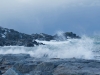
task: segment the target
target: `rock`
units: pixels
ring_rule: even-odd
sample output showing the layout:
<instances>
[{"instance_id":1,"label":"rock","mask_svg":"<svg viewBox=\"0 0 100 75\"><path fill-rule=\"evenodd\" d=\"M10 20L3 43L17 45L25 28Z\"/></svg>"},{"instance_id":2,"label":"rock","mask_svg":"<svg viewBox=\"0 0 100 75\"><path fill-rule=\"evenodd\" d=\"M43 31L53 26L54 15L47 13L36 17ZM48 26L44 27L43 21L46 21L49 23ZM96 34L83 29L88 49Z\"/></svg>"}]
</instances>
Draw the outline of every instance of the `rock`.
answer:
<instances>
[{"instance_id":1,"label":"rock","mask_svg":"<svg viewBox=\"0 0 100 75\"><path fill-rule=\"evenodd\" d=\"M2 75L2 72L0 70L0 75Z\"/></svg>"},{"instance_id":2,"label":"rock","mask_svg":"<svg viewBox=\"0 0 100 75\"><path fill-rule=\"evenodd\" d=\"M43 40L48 41L53 40L53 36L51 35L46 34L42 33L38 34L32 34L32 37L36 40Z\"/></svg>"},{"instance_id":3,"label":"rock","mask_svg":"<svg viewBox=\"0 0 100 75\"><path fill-rule=\"evenodd\" d=\"M3 74L1 75L22 75L16 72L16 71L11 68L8 70Z\"/></svg>"},{"instance_id":4,"label":"rock","mask_svg":"<svg viewBox=\"0 0 100 75\"><path fill-rule=\"evenodd\" d=\"M34 47L34 45L42 45L42 44L35 41L34 43L33 41L34 39L32 35L28 35L28 34L21 33L12 29L8 29L6 28L0 27L0 46L21 46Z\"/></svg>"},{"instance_id":5,"label":"rock","mask_svg":"<svg viewBox=\"0 0 100 75\"><path fill-rule=\"evenodd\" d=\"M43 61L38 60L37 61L33 59L33 61L32 60L20 61L20 62L18 62L13 66L13 68L10 69L10 70L6 71L6 73L4 75L5 75L10 72L10 70L13 70L13 72L11 73L16 72L16 74L17 74L19 75L22 74L23 75L29 74L29 75L37 75L38 73L39 75L42 74L42 75L52 75L52 72L55 67L55 65L53 63L50 62L43 62ZM19 74L18 74L19 73Z\"/></svg>"},{"instance_id":6,"label":"rock","mask_svg":"<svg viewBox=\"0 0 100 75\"><path fill-rule=\"evenodd\" d=\"M28 42L24 45L27 47L32 47L40 45L45 45L45 44L34 41L32 42Z\"/></svg>"},{"instance_id":7,"label":"rock","mask_svg":"<svg viewBox=\"0 0 100 75\"><path fill-rule=\"evenodd\" d=\"M71 39L79 39L81 38L72 32L64 32L66 33L57 34L53 36L55 40L62 40L60 41L66 40L70 38Z\"/></svg>"},{"instance_id":8,"label":"rock","mask_svg":"<svg viewBox=\"0 0 100 75\"><path fill-rule=\"evenodd\" d=\"M48 59L40 58L42 59L31 58L29 59L28 57L28 59L20 61L15 64L14 65L13 67L6 71L7 72L2 75L9 75L9 73L13 73L10 75L14 74L17 75L15 74L20 75L100 75L100 70L99 72L100 68L100 61L98 60L93 60L77 59Z\"/></svg>"},{"instance_id":9,"label":"rock","mask_svg":"<svg viewBox=\"0 0 100 75\"><path fill-rule=\"evenodd\" d=\"M54 35L54 36L42 33L38 34L32 34L32 35L21 33L12 29L8 29L6 28L0 27L0 46L23 46L32 47L40 45L44 45L45 44L35 41L36 40L48 41L55 40L64 40L70 38L81 38L75 34L71 32L66 32L61 34L64 36L59 36L58 34Z\"/></svg>"},{"instance_id":10,"label":"rock","mask_svg":"<svg viewBox=\"0 0 100 75\"><path fill-rule=\"evenodd\" d=\"M60 35L57 34L55 35L54 36L42 33L40 34L32 34L33 37L36 41L36 39L39 40L43 40L47 41L54 40L65 40L70 38L79 39L80 37L75 34L71 32L67 32L63 33Z\"/></svg>"},{"instance_id":11,"label":"rock","mask_svg":"<svg viewBox=\"0 0 100 75\"><path fill-rule=\"evenodd\" d=\"M5 40L4 38L0 37L0 46L4 46Z\"/></svg>"},{"instance_id":12,"label":"rock","mask_svg":"<svg viewBox=\"0 0 100 75\"><path fill-rule=\"evenodd\" d=\"M29 47L34 47L34 46L33 42L29 42L24 46Z\"/></svg>"},{"instance_id":13,"label":"rock","mask_svg":"<svg viewBox=\"0 0 100 75\"><path fill-rule=\"evenodd\" d=\"M81 38L72 32L66 32L62 34L67 38L69 37L72 38Z\"/></svg>"},{"instance_id":14,"label":"rock","mask_svg":"<svg viewBox=\"0 0 100 75\"><path fill-rule=\"evenodd\" d=\"M0 70L2 74L4 73L16 63L19 61L24 60L28 58L31 58L29 54L7 54L5 55L0 55Z\"/></svg>"}]
</instances>

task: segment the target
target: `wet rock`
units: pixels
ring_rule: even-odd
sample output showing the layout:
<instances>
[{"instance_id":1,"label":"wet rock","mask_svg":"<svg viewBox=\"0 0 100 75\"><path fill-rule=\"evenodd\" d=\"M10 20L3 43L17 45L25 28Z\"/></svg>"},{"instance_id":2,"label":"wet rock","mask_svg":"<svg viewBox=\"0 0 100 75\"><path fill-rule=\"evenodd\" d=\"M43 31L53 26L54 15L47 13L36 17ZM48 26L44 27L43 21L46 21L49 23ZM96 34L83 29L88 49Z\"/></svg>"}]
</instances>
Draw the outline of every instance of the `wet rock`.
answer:
<instances>
[{"instance_id":1,"label":"wet rock","mask_svg":"<svg viewBox=\"0 0 100 75\"><path fill-rule=\"evenodd\" d=\"M5 55L0 55L0 70L2 74L4 73L16 63L22 60L24 60L28 58L31 58L29 54L7 54Z\"/></svg>"},{"instance_id":2,"label":"wet rock","mask_svg":"<svg viewBox=\"0 0 100 75\"><path fill-rule=\"evenodd\" d=\"M1 75L22 75L13 69L11 68L8 70L3 74Z\"/></svg>"},{"instance_id":3,"label":"wet rock","mask_svg":"<svg viewBox=\"0 0 100 75\"><path fill-rule=\"evenodd\" d=\"M25 59L27 60L20 61L15 64L14 65L14 66L7 71L2 75L9 75L10 72L11 74L11 72L16 74L19 75L100 75L100 61L96 60L92 60L76 59L35 59L31 58L29 59Z\"/></svg>"},{"instance_id":4,"label":"wet rock","mask_svg":"<svg viewBox=\"0 0 100 75\"><path fill-rule=\"evenodd\" d=\"M37 34L32 34L33 37L36 41L36 39L39 40L43 40L47 41L54 40L65 40L71 38L77 39L81 38L72 32L64 32L66 33L61 33L61 35L57 34L53 36L54 35L43 34L45 33Z\"/></svg>"},{"instance_id":5,"label":"wet rock","mask_svg":"<svg viewBox=\"0 0 100 75\"><path fill-rule=\"evenodd\" d=\"M46 34L42 33L38 34L32 34L32 37L36 40L43 40L48 41L53 40L53 36L51 35Z\"/></svg>"},{"instance_id":6,"label":"wet rock","mask_svg":"<svg viewBox=\"0 0 100 75\"><path fill-rule=\"evenodd\" d=\"M35 41L34 43L33 41L34 39L32 35L28 35L28 34L21 33L12 29L8 29L6 28L0 27L0 46L21 46L34 47L34 45L42 45L42 44Z\"/></svg>"},{"instance_id":7,"label":"wet rock","mask_svg":"<svg viewBox=\"0 0 100 75\"><path fill-rule=\"evenodd\" d=\"M61 41L69 39L79 39L81 38L72 32L64 32L66 33L62 33L54 35L53 38L56 40L61 40Z\"/></svg>"},{"instance_id":8,"label":"wet rock","mask_svg":"<svg viewBox=\"0 0 100 75\"><path fill-rule=\"evenodd\" d=\"M81 38L74 33L72 32L66 32L62 34L67 38L69 37L72 38Z\"/></svg>"},{"instance_id":9,"label":"wet rock","mask_svg":"<svg viewBox=\"0 0 100 75\"><path fill-rule=\"evenodd\" d=\"M2 75L2 72L0 70L0 75Z\"/></svg>"},{"instance_id":10,"label":"wet rock","mask_svg":"<svg viewBox=\"0 0 100 75\"><path fill-rule=\"evenodd\" d=\"M37 46L40 45L45 45L42 43L40 43L34 40L43 40L48 41L55 40L59 39L57 40L62 40L63 38L63 41L65 37L65 39L72 38L81 38L75 34L71 32L68 32L62 33L63 37L61 37L57 34L53 36L54 35L43 34L45 33L36 34L28 35L30 34L21 33L12 29L8 29L6 28L0 27L0 46L22 46L33 47L37 45Z\"/></svg>"}]
</instances>

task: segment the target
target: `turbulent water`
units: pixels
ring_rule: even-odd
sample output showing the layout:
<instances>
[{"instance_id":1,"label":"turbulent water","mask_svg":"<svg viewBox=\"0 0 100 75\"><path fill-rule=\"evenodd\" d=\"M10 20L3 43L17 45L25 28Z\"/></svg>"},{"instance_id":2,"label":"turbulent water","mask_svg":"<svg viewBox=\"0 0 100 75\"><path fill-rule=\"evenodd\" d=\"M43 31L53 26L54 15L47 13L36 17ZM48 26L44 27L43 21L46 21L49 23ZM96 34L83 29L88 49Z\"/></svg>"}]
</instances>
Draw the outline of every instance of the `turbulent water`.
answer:
<instances>
[{"instance_id":1,"label":"turbulent water","mask_svg":"<svg viewBox=\"0 0 100 75\"><path fill-rule=\"evenodd\" d=\"M91 59L98 59L99 61L100 57L99 59L100 55L100 37L88 37L84 36L80 39L69 39L65 40L65 39L62 41L54 41L56 40L49 41L42 41L36 40L39 42L41 42L47 45L42 45L33 47L29 47L19 46L21 47L17 46L10 46L0 47L0 54L18 54L20 53L29 54L33 57L40 58L45 58L43 57L50 58L76 58Z\"/></svg>"}]
</instances>

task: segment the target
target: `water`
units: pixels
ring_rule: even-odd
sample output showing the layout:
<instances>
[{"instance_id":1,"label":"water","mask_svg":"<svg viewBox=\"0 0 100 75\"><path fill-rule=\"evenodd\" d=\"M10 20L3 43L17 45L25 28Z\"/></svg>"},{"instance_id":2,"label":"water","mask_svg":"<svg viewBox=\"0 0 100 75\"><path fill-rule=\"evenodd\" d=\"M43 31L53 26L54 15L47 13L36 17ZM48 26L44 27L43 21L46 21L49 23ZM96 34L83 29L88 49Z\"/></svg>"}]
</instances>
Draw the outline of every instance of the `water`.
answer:
<instances>
[{"instance_id":1,"label":"water","mask_svg":"<svg viewBox=\"0 0 100 75\"><path fill-rule=\"evenodd\" d=\"M90 37L82 36L82 38L80 39L67 39L69 40L64 39L63 41L54 41L56 40L48 41L42 41L36 40L39 42L41 42L47 45L36 46L34 47L29 47L19 46L21 47L17 46L10 46L0 47L0 54L18 54L20 53L29 54L33 57L40 58L45 58L43 57L48 58L75 58L90 59L94 59L99 60L100 58L100 37Z\"/></svg>"}]
</instances>

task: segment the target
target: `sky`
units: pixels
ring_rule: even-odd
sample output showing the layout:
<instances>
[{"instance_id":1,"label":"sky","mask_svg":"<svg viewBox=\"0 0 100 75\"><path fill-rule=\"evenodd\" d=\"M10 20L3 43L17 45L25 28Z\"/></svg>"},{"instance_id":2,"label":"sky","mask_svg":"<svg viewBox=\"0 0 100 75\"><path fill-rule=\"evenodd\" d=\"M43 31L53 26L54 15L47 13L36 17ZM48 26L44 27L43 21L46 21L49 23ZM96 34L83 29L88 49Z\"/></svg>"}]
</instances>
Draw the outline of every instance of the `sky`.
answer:
<instances>
[{"instance_id":1,"label":"sky","mask_svg":"<svg viewBox=\"0 0 100 75\"><path fill-rule=\"evenodd\" d=\"M89 35L96 34L100 34L100 0L0 0L0 26L7 28L14 29L20 32L29 34L36 33L41 33L54 34L59 31L69 32L73 32L80 35L86 34Z\"/></svg>"}]
</instances>

